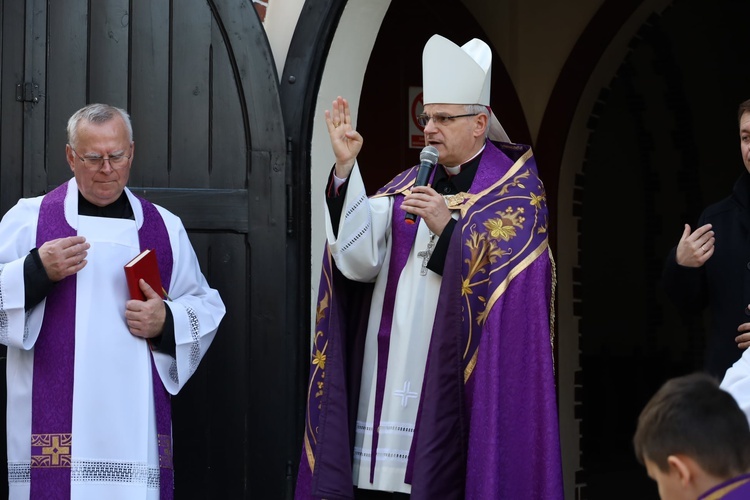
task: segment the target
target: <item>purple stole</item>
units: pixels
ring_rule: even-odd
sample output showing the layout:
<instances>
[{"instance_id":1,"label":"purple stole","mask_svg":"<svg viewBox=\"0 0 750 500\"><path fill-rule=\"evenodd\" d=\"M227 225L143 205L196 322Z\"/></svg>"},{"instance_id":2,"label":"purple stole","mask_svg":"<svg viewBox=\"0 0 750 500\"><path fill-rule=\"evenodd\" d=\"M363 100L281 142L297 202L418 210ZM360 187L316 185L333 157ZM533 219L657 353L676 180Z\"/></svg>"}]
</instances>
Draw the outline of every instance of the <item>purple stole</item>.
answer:
<instances>
[{"instance_id":1,"label":"purple stole","mask_svg":"<svg viewBox=\"0 0 750 500\"><path fill-rule=\"evenodd\" d=\"M69 499L71 494L71 478L73 387L75 342L76 278L74 274L60 281L47 297L42 327L34 349L31 444L31 498ZM161 381L152 358L152 371L160 463L160 499L167 500L173 499L173 479L171 433L171 409L169 396ZM168 233L162 219L154 205L139 197L143 209L144 223L138 232L140 249L156 248L162 281L166 290L171 280L173 262ZM45 195L39 213L36 241L37 249L48 240L76 235L76 231L66 222L64 206L68 182Z\"/></svg>"}]
</instances>

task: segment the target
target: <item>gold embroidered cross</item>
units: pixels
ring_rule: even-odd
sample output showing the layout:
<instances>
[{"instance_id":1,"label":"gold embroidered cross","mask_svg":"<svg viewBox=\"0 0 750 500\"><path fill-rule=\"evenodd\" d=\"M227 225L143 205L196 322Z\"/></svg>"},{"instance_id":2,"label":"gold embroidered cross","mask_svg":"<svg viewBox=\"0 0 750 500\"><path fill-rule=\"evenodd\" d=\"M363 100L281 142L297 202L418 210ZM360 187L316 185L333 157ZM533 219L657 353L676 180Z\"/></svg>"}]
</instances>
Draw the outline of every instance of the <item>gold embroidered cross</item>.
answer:
<instances>
[{"instance_id":1,"label":"gold embroidered cross","mask_svg":"<svg viewBox=\"0 0 750 500\"><path fill-rule=\"evenodd\" d=\"M45 455L51 456L53 466L59 465L61 460L60 456L70 455L70 446L61 446L60 440L60 436L52 436L52 441L51 446L45 447L42 448L42 453Z\"/></svg>"}]
</instances>

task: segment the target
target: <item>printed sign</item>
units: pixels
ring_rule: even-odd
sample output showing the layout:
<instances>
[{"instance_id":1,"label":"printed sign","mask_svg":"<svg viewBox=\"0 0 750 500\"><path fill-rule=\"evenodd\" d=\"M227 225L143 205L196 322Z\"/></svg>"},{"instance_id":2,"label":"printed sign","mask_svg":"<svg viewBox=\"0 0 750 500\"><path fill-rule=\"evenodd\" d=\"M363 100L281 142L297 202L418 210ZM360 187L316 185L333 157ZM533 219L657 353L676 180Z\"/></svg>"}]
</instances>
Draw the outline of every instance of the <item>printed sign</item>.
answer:
<instances>
[{"instance_id":1,"label":"printed sign","mask_svg":"<svg viewBox=\"0 0 750 500\"><path fill-rule=\"evenodd\" d=\"M417 122L417 116L423 112L423 96L422 87L409 87L409 126L408 130L409 136L409 147L413 149L422 149L425 145L425 141L423 133L424 129Z\"/></svg>"}]
</instances>

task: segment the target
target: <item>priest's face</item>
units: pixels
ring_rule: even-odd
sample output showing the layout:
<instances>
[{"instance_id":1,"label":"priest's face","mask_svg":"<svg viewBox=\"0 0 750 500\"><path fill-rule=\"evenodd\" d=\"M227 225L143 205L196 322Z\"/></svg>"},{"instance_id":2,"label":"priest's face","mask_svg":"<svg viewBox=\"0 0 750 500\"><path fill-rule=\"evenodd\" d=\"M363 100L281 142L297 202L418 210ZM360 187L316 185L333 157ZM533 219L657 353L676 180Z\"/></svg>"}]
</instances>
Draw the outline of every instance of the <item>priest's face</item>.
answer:
<instances>
[{"instance_id":1,"label":"priest's face","mask_svg":"<svg viewBox=\"0 0 750 500\"><path fill-rule=\"evenodd\" d=\"M130 141L129 133L121 116L117 115L103 123L93 123L83 120L78 124L76 144L66 145L67 160L74 174L78 188L85 199L97 206L107 206L119 198L127 184L134 151L134 143Z\"/></svg>"},{"instance_id":2,"label":"priest's face","mask_svg":"<svg viewBox=\"0 0 750 500\"><path fill-rule=\"evenodd\" d=\"M750 112L744 112L740 119L741 152L744 164L749 173L750 171Z\"/></svg>"},{"instance_id":3,"label":"priest's face","mask_svg":"<svg viewBox=\"0 0 750 500\"><path fill-rule=\"evenodd\" d=\"M487 116L482 114L467 116L460 116L468 114L466 106L458 104L429 104L424 106L424 113L429 116L438 118L431 118L425 126L424 133L426 144L437 148L439 155L439 163L448 167L458 166L472 158L479 150L485 142L485 133L488 123Z\"/></svg>"}]
</instances>

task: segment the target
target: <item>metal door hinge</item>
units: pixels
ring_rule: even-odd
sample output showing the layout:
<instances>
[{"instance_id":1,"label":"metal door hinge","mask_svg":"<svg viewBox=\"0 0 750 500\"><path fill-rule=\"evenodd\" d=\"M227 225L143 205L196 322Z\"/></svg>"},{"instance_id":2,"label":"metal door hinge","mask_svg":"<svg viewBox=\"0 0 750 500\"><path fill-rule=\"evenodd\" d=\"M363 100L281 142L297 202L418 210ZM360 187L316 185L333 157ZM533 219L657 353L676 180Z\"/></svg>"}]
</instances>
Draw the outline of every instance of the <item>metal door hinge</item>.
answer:
<instances>
[{"instance_id":1,"label":"metal door hinge","mask_svg":"<svg viewBox=\"0 0 750 500\"><path fill-rule=\"evenodd\" d=\"M30 82L26 82L22 84L17 84L16 89L16 100L19 102L33 102L35 103L39 101L39 86Z\"/></svg>"}]
</instances>

